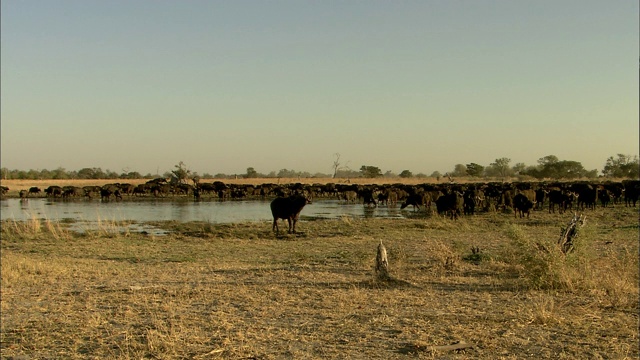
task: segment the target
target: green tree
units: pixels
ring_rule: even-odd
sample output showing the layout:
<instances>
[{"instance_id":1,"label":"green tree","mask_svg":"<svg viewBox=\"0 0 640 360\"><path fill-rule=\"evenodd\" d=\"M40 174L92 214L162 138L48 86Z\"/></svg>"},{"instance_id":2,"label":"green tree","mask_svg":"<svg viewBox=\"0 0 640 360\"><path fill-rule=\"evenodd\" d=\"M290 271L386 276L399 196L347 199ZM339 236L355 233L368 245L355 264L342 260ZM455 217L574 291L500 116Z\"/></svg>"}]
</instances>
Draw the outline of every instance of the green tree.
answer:
<instances>
[{"instance_id":1,"label":"green tree","mask_svg":"<svg viewBox=\"0 0 640 360\"><path fill-rule=\"evenodd\" d=\"M40 179L40 172L36 170L32 169L30 169L27 173L27 175L28 179L32 179L37 180L35 179Z\"/></svg>"},{"instance_id":2,"label":"green tree","mask_svg":"<svg viewBox=\"0 0 640 360\"><path fill-rule=\"evenodd\" d=\"M375 178L383 176L381 171L378 167L372 166L368 166L362 165L360 169L360 174L365 178Z\"/></svg>"},{"instance_id":3,"label":"green tree","mask_svg":"<svg viewBox=\"0 0 640 360\"><path fill-rule=\"evenodd\" d=\"M506 177L511 174L509 174L509 164L511 161L511 159L504 157L502 158L496 159L493 163L489 164L494 168L495 168L500 177Z\"/></svg>"},{"instance_id":4,"label":"green tree","mask_svg":"<svg viewBox=\"0 0 640 360\"><path fill-rule=\"evenodd\" d=\"M121 179L138 179L142 178L142 175L138 172L135 171L131 172L123 172L120 176Z\"/></svg>"},{"instance_id":5,"label":"green tree","mask_svg":"<svg viewBox=\"0 0 640 360\"><path fill-rule=\"evenodd\" d=\"M587 172L583 175L587 178L590 179L594 179L598 177L598 170L596 169L592 169L594 170L586 171Z\"/></svg>"},{"instance_id":6,"label":"green tree","mask_svg":"<svg viewBox=\"0 0 640 360\"><path fill-rule=\"evenodd\" d=\"M413 175L411 171L407 170L403 170L399 175L399 177L404 178L409 178L413 177Z\"/></svg>"},{"instance_id":7,"label":"green tree","mask_svg":"<svg viewBox=\"0 0 640 360\"><path fill-rule=\"evenodd\" d=\"M539 159L538 160L540 174L544 179L544 177L551 178L560 178L559 166L560 166L558 157L554 155L548 155L544 157Z\"/></svg>"},{"instance_id":8,"label":"green tree","mask_svg":"<svg viewBox=\"0 0 640 360\"><path fill-rule=\"evenodd\" d=\"M107 169L105 172L105 178L108 179L116 179L120 178L120 176L117 172Z\"/></svg>"},{"instance_id":9,"label":"green tree","mask_svg":"<svg viewBox=\"0 0 640 360\"><path fill-rule=\"evenodd\" d=\"M69 178L67 173L65 169L61 167L58 167L58 168L52 171L51 176L52 174L52 179L60 180L61 179L67 179Z\"/></svg>"},{"instance_id":10,"label":"green tree","mask_svg":"<svg viewBox=\"0 0 640 360\"><path fill-rule=\"evenodd\" d=\"M252 167L248 167L246 171L245 177L248 178L257 178L258 176L258 174L256 170Z\"/></svg>"},{"instance_id":11,"label":"green tree","mask_svg":"<svg viewBox=\"0 0 640 360\"><path fill-rule=\"evenodd\" d=\"M476 163L471 163L466 165L466 173L471 176L475 177L479 177L483 174L484 168L484 167Z\"/></svg>"},{"instance_id":12,"label":"green tree","mask_svg":"<svg viewBox=\"0 0 640 360\"><path fill-rule=\"evenodd\" d=\"M612 156L607 159L603 169L602 174L607 177L622 178L630 178L635 179L639 178L639 161L637 156L626 155L624 154L617 154L617 159Z\"/></svg>"},{"instance_id":13,"label":"green tree","mask_svg":"<svg viewBox=\"0 0 640 360\"><path fill-rule=\"evenodd\" d=\"M561 175L559 168L561 166L560 161L557 156L553 155L548 155L538 159L538 166L537 166L526 171L526 175L529 175L539 179L546 178L550 178L559 179Z\"/></svg>"},{"instance_id":14,"label":"green tree","mask_svg":"<svg viewBox=\"0 0 640 360\"><path fill-rule=\"evenodd\" d=\"M277 174L277 177L280 178L294 178L298 176L298 174L296 171L292 170L285 169L281 169Z\"/></svg>"},{"instance_id":15,"label":"green tree","mask_svg":"<svg viewBox=\"0 0 640 360\"><path fill-rule=\"evenodd\" d=\"M94 173L93 169L89 168L81 168L77 173L77 177L80 179L93 179L93 175Z\"/></svg>"},{"instance_id":16,"label":"green tree","mask_svg":"<svg viewBox=\"0 0 640 360\"><path fill-rule=\"evenodd\" d=\"M554 155L548 155L544 157L538 159L538 164L542 166L551 165L559 162L560 161L558 157Z\"/></svg>"},{"instance_id":17,"label":"green tree","mask_svg":"<svg viewBox=\"0 0 640 360\"><path fill-rule=\"evenodd\" d=\"M171 171L172 175L175 176L180 183L184 183L188 182L186 180L190 177L191 173L188 169L186 165L183 161L180 161L175 167L176 169Z\"/></svg>"},{"instance_id":18,"label":"green tree","mask_svg":"<svg viewBox=\"0 0 640 360\"><path fill-rule=\"evenodd\" d=\"M556 172L559 179L574 179L586 176L587 171L586 171L581 163L576 161L570 161L564 160L560 161L556 164L557 172Z\"/></svg>"},{"instance_id":19,"label":"green tree","mask_svg":"<svg viewBox=\"0 0 640 360\"><path fill-rule=\"evenodd\" d=\"M44 169L40 171L40 178L43 179L52 179L51 171L47 170L48 169Z\"/></svg>"},{"instance_id":20,"label":"green tree","mask_svg":"<svg viewBox=\"0 0 640 360\"><path fill-rule=\"evenodd\" d=\"M456 164L454 168L453 172L449 173L450 176L455 177L463 177L467 175L467 169L465 165L463 164Z\"/></svg>"},{"instance_id":21,"label":"green tree","mask_svg":"<svg viewBox=\"0 0 640 360\"><path fill-rule=\"evenodd\" d=\"M106 175L101 168L83 168L77 172L77 177L80 179L104 179L108 177Z\"/></svg>"},{"instance_id":22,"label":"green tree","mask_svg":"<svg viewBox=\"0 0 640 360\"><path fill-rule=\"evenodd\" d=\"M554 154L538 159L538 166L534 168L530 168L524 171L524 175L529 175L539 179L545 178L560 179L574 179L587 176L590 172L586 171L580 162L567 160L559 160Z\"/></svg>"},{"instance_id":23,"label":"green tree","mask_svg":"<svg viewBox=\"0 0 640 360\"><path fill-rule=\"evenodd\" d=\"M516 163L511 169L512 173L517 174L522 174L526 169L526 165L523 163Z\"/></svg>"},{"instance_id":24,"label":"green tree","mask_svg":"<svg viewBox=\"0 0 640 360\"><path fill-rule=\"evenodd\" d=\"M442 174L438 171L433 171L430 176L430 177L435 178L438 180L442 177Z\"/></svg>"}]
</instances>

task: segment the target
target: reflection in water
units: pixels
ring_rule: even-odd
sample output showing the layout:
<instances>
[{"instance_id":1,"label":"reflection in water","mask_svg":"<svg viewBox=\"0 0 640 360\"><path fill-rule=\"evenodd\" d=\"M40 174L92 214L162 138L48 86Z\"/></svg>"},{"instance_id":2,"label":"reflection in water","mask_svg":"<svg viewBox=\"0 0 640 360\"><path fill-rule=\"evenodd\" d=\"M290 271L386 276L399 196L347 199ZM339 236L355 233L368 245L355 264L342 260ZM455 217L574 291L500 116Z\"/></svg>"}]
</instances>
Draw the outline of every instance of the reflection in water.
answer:
<instances>
[{"instance_id":1,"label":"reflection in water","mask_svg":"<svg viewBox=\"0 0 640 360\"><path fill-rule=\"evenodd\" d=\"M20 203L21 209L26 210L28 210L28 199L20 199Z\"/></svg>"},{"instance_id":2,"label":"reflection in water","mask_svg":"<svg viewBox=\"0 0 640 360\"><path fill-rule=\"evenodd\" d=\"M196 202L184 199L177 200L161 199L135 199L105 202L95 199L70 200L33 198L31 199L7 199L0 201L0 220L12 219L20 221L35 218L54 220L69 219L87 222L112 221L122 221L127 220L137 222L162 221L170 220L182 222L203 221L214 223L228 223L248 221L271 221L272 219L268 200L234 201L221 202L216 200ZM318 218L331 219L347 216L365 218L393 218L414 217L427 214L423 212L419 214L393 207L380 206L371 207L360 204L348 204L334 200L317 200L302 209L301 219Z\"/></svg>"},{"instance_id":3,"label":"reflection in water","mask_svg":"<svg viewBox=\"0 0 640 360\"><path fill-rule=\"evenodd\" d=\"M368 206L364 206L363 208L364 212L364 218L371 218L375 217L375 210L376 208Z\"/></svg>"}]
</instances>

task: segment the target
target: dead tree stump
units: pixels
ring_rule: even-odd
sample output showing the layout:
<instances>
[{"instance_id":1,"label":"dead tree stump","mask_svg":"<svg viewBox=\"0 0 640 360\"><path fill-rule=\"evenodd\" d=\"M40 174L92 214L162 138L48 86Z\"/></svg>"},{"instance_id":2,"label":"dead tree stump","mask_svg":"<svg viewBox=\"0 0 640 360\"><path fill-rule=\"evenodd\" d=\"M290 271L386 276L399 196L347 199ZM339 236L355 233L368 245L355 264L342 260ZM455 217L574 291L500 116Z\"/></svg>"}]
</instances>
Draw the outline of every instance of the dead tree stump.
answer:
<instances>
[{"instance_id":1,"label":"dead tree stump","mask_svg":"<svg viewBox=\"0 0 640 360\"><path fill-rule=\"evenodd\" d=\"M567 226L561 229L561 235L558 241L561 250L565 255L573 251L574 247L574 241L578 234L579 228L585 225L586 221L586 216L582 215L578 216L575 212L574 215L567 225Z\"/></svg>"},{"instance_id":2,"label":"dead tree stump","mask_svg":"<svg viewBox=\"0 0 640 360\"><path fill-rule=\"evenodd\" d=\"M376 278L379 280L386 281L390 279L389 270L388 268L389 266L386 249L381 240L379 246L378 244L377 252L375 268Z\"/></svg>"}]
</instances>

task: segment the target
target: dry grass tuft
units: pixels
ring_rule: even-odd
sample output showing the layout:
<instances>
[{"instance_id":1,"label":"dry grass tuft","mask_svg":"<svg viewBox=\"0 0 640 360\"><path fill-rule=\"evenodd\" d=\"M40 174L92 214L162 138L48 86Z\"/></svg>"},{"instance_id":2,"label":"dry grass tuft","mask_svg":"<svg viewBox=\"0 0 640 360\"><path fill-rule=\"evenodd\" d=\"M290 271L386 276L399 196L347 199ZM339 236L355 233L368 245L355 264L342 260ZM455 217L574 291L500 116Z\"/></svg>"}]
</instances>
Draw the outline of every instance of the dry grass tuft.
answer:
<instances>
[{"instance_id":1,"label":"dry grass tuft","mask_svg":"<svg viewBox=\"0 0 640 360\"><path fill-rule=\"evenodd\" d=\"M553 296L543 293L538 293L533 296L531 300L531 305L529 306L529 310L531 319L531 323L548 326L561 324L563 321L563 313L561 308L557 306Z\"/></svg>"},{"instance_id":2,"label":"dry grass tuft","mask_svg":"<svg viewBox=\"0 0 640 360\"><path fill-rule=\"evenodd\" d=\"M33 215L29 220L25 221L7 220L2 222L2 235L10 239L33 239L41 237L49 237L56 240L66 240L71 238L72 236L66 226L58 221L52 221L48 219L39 219Z\"/></svg>"}]
</instances>

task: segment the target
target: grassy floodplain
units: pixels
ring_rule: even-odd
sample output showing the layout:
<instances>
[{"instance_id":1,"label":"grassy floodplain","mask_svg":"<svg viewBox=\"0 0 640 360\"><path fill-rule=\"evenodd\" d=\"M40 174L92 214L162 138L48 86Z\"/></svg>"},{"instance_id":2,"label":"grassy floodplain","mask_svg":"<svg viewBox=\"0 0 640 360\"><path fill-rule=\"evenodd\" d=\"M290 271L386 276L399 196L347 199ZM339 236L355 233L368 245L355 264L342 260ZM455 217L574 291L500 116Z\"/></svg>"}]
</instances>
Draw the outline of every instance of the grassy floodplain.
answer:
<instances>
[{"instance_id":1,"label":"grassy floodplain","mask_svg":"<svg viewBox=\"0 0 640 360\"><path fill-rule=\"evenodd\" d=\"M574 359L637 359L638 355L638 209L618 206L584 211L588 219L576 239L576 250L565 257L554 244L572 214L550 214L546 211L534 211L529 219L515 219L512 213L486 213L454 221L433 215L404 219L367 219L307 220L299 222L299 234L275 236L268 222L225 224L164 222L156 225L171 231L168 237L119 232L116 224L104 224L100 229L81 235L68 231L68 224L35 219L24 222L4 221L1 228L1 358L44 359L143 359L298 359L302 358L375 359L429 358L446 359L512 359L535 358ZM377 246L382 240L389 254L391 282L376 281L373 270ZM439 347L462 341L474 346L457 352Z\"/></svg>"}]
</instances>

